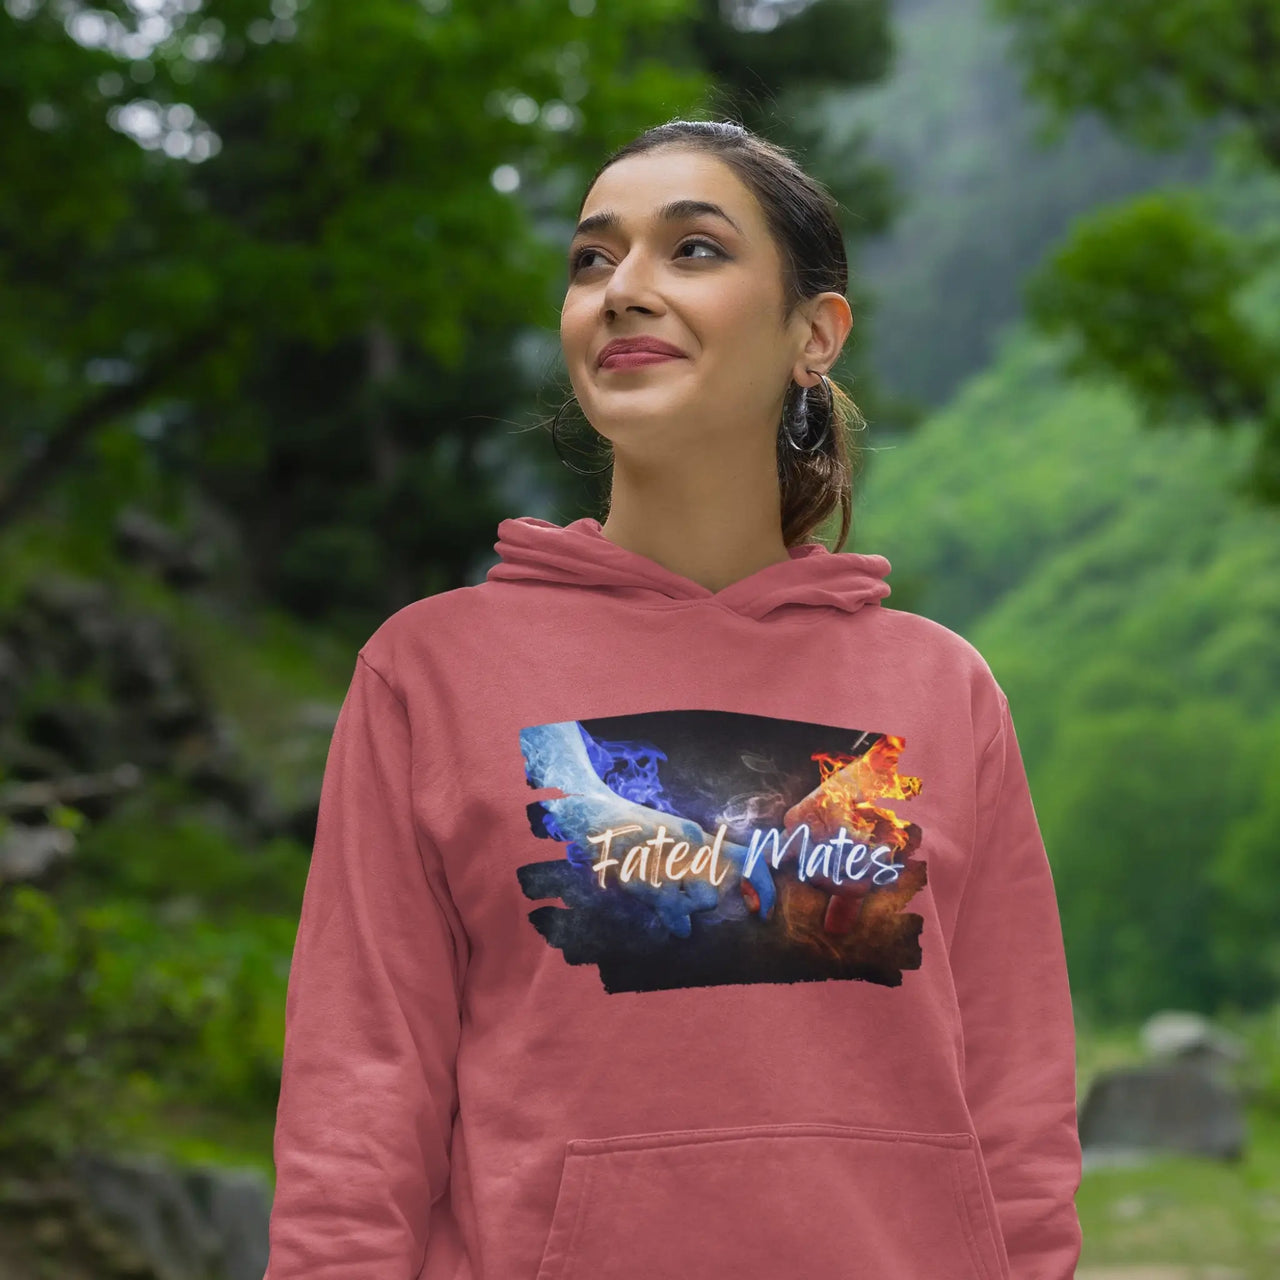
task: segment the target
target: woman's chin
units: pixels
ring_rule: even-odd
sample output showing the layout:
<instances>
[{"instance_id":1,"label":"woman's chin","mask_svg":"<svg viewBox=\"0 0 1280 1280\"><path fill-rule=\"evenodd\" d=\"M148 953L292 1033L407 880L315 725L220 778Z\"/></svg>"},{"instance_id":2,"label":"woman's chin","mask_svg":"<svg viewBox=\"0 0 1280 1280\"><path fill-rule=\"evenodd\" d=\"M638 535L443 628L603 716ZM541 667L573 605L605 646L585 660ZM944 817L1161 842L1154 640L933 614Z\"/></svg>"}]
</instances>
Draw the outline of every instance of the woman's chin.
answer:
<instances>
[{"instance_id":1,"label":"woman's chin","mask_svg":"<svg viewBox=\"0 0 1280 1280\"><path fill-rule=\"evenodd\" d=\"M687 408L674 405L649 405L629 407L620 407L615 404L589 413L589 420L603 436L615 440L630 437L651 436L661 430L679 434L685 429L680 424L691 417Z\"/></svg>"}]
</instances>

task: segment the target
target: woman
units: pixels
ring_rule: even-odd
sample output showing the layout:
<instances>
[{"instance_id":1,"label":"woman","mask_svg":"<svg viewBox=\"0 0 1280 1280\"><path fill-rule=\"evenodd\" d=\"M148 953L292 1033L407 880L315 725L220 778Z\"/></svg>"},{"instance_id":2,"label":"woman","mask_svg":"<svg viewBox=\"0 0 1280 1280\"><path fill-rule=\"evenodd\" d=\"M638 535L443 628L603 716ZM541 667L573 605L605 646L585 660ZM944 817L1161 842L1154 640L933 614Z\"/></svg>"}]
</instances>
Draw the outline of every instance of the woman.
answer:
<instances>
[{"instance_id":1,"label":"woman","mask_svg":"<svg viewBox=\"0 0 1280 1280\"><path fill-rule=\"evenodd\" d=\"M939 623L880 605L889 592L884 556L833 552L807 536L840 505L842 546L850 524L848 429L863 420L827 377L851 329L845 254L830 197L782 151L733 124L675 121L650 130L605 162L586 192L570 248L561 333L576 400L613 455L607 519L505 519L486 581L412 603L385 622L362 648L332 742L288 992L268 1280L601 1280L862 1276L876 1280L1069 1280L1080 1249L1073 1015L1054 889L1005 695L976 649Z\"/></svg>"}]
</instances>

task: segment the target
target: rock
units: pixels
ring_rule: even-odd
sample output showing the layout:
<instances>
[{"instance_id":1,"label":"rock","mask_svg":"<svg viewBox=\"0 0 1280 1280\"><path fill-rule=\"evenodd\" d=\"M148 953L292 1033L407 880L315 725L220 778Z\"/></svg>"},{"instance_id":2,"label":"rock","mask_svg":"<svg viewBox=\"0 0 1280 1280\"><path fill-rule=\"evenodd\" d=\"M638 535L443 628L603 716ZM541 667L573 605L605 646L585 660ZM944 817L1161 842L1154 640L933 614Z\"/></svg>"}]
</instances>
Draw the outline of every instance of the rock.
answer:
<instances>
[{"instance_id":1,"label":"rock","mask_svg":"<svg viewBox=\"0 0 1280 1280\"><path fill-rule=\"evenodd\" d=\"M178 1167L152 1155L114 1156L80 1151L73 1160L73 1175L91 1212L108 1220L145 1258L159 1280L261 1280L267 1264L269 1218L272 1194L269 1181L255 1170L224 1169L214 1166Z\"/></svg>"},{"instance_id":2,"label":"rock","mask_svg":"<svg viewBox=\"0 0 1280 1280\"><path fill-rule=\"evenodd\" d=\"M1226 1069L1245 1060L1246 1054L1243 1042L1236 1036L1212 1024L1209 1019L1198 1013L1172 1010L1155 1014L1143 1025L1140 1036L1147 1053L1155 1060L1193 1060L1201 1062L1212 1069Z\"/></svg>"},{"instance_id":3,"label":"rock","mask_svg":"<svg viewBox=\"0 0 1280 1280\"><path fill-rule=\"evenodd\" d=\"M1100 1073L1093 1081L1079 1115L1079 1133L1087 1164L1127 1163L1154 1152L1171 1151L1231 1160L1241 1157L1245 1140L1243 1108L1237 1091L1204 1065L1193 1060L1139 1065Z\"/></svg>"},{"instance_id":4,"label":"rock","mask_svg":"<svg viewBox=\"0 0 1280 1280\"><path fill-rule=\"evenodd\" d=\"M122 762L111 769L91 774L65 774L37 779L21 780L0 786L0 814L36 825L52 807L58 805L75 806L88 814L95 803L111 802L123 791L134 789L141 783L143 774L130 762Z\"/></svg>"},{"instance_id":5,"label":"rock","mask_svg":"<svg viewBox=\"0 0 1280 1280\"><path fill-rule=\"evenodd\" d=\"M212 546L206 539L185 537L139 508L127 507L116 517L115 534L117 547L126 558L155 570L171 585L182 588L207 582L213 575L215 554Z\"/></svg>"},{"instance_id":6,"label":"rock","mask_svg":"<svg viewBox=\"0 0 1280 1280\"><path fill-rule=\"evenodd\" d=\"M245 761L231 724L216 712L202 685L200 674L162 616L143 614L122 606L102 584L52 575L31 582L1 635L0 674L10 665L22 671L18 689L42 683L57 692L41 700L29 698L20 715L0 731L0 766L13 778L60 780L71 774L103 772L126 760L154 777L178 777L200 795L228 804L240 818L238 834L250 839L261 833L273 834L287 821ZM84 796L86 816L99 819L110 810L112 795Z\"/></svg>"},{"instance_id":7,"label":"rock","mask_svg":"<svg viewBox=\"0 0 1280 1280\"><path fill-rule=\"evenodd\" d=\"M36 881L44 878L51 870L71 856L76 846L75 834L67 828L45 825L31 826L12 822L0 832L0 885L13 881Z\"/></svg>"}]
</instances>

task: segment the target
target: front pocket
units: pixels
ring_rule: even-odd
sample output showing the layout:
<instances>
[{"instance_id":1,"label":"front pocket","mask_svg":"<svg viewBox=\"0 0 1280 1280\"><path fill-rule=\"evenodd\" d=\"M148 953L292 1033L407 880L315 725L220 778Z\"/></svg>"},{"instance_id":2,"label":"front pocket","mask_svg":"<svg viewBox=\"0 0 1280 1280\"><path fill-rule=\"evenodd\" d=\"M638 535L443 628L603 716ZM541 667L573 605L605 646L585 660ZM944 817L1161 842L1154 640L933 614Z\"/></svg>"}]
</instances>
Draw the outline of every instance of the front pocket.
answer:
<instances>
[{"instance_id":1,"label":"front pocket","mask_svg":"<svg viewBox=\"0 0 1280 1280\"><path fill-rule=\"evenodd\" d=\"M1000 1249L985 1205L974 1137L967 1133L917 1133L817 1123L793 1123L568 1140L551 1226L536 1280L825 1280L1003 1280Z\"/></svg>"}]
</instances>

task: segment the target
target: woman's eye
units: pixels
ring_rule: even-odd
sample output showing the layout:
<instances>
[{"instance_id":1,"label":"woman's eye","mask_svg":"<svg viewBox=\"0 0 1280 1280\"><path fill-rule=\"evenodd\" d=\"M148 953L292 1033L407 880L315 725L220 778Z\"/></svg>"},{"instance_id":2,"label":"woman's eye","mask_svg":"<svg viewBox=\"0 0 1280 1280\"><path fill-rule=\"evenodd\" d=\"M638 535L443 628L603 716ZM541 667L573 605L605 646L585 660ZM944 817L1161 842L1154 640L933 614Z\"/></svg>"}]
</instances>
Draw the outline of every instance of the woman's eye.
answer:
<instances>
[{"instance_id":1,"label":"woman's eye","mask_svg":"<svg viewBox=\"0 0 1280 1280\"><path fill-rule=\"evenodd\" d=\"M681 243L680 250L693 247L702 247L711 250L713 256L723 256L717 246L708 241L699 239L693 239Z\"/></svg>"},{"instance_id":2,"label":"woman's eye","mask_svg":"<svg viewBox=\"0 0 1280 1280\"><path fill-rule=\"evenodd\" d=\"M712 242L702 239L690 239L681 243L677 250L678 254L687 248L698 247L710 250L712 257L724 257L723 252ZM575 274L587 266L586 260L601 251L591 248L586 248L578 252L572 259L572 269Z\"/></svg>"}]
</instances>

